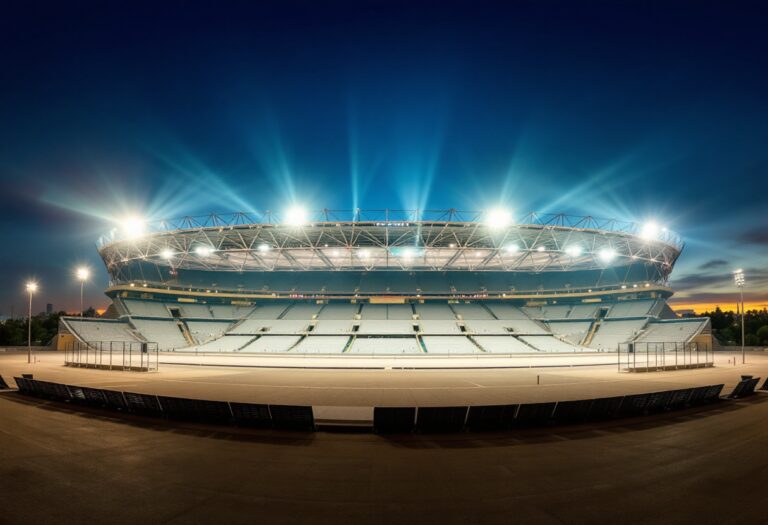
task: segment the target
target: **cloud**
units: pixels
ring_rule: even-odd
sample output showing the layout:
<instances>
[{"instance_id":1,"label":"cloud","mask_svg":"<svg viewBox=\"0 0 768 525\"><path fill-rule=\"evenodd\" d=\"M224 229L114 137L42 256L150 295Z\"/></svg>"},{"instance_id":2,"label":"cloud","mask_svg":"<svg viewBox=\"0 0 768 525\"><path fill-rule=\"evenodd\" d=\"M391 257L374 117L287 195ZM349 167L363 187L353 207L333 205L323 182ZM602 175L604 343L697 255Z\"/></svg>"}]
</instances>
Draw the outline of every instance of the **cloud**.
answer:
<instances>
[{"instance_id":1,"label":"cloud","mask_svg":"<svg viewBox=\"0 0 768 525\"><path fill-rule=\"evenodd\" d=\"M705 270L719 268L726 266L728 266L729 262L721 259L712 259L700 265L699 268L701 270Z\"/></svg>"},{"instance_id":2,"label":"cloud","mask_svg":"<svg viewBox=\"0 0 768 525\"><path fill-rule=\"evenodd\" d=\"M744 243L761 246L768 246L768 226L764 225L760 225L744 231L736 237L738 240Z\"/></svg>"}]
</instances>

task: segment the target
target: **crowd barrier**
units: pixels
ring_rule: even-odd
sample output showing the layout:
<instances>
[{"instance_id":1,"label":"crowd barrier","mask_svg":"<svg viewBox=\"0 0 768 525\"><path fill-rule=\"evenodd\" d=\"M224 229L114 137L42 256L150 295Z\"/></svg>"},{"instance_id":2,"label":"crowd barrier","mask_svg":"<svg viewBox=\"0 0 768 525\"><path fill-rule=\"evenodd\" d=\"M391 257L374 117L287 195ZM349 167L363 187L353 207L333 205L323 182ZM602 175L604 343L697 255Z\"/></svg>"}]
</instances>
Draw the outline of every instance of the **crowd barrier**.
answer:
<instances>
[{"instance_id":1,"label":"crowd barrier","mask_svg":"<svg viewBox=\"0 0 768 525\"><path fill-rule=\"evenodd\" d=\"M585 423L664 412L713 403L721 399L723 384L704 386L648 393L569 401L496 405L437 407L374 407L372 426L374 432L383 434L420 432L431 433L474 431L498 431L535 426ZM68 402L146 416L201 423L310 431L319 428L311 406L279 405L191 399L132 392L124 392L35 380L30 377L15 377L20 393L50 400ZM759 378L745 377L727 397L738 398L754 394Z\"/></svg>"}]
</instances>

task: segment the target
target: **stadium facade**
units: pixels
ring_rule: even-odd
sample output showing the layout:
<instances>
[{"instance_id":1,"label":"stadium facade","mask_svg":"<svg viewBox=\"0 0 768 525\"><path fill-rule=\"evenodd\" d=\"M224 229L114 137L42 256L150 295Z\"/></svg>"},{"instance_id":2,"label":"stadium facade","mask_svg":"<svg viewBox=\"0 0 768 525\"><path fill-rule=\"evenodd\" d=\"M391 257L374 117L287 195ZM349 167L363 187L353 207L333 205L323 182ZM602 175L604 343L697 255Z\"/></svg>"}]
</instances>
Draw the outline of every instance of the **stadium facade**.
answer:
<instances>
[{"instance_id":1,"label":"stadium facade","mask_svg":"<svg viewBox=\"0 0 768 525\"><path fill-rule=\"evenodd\" d=\"M108 320L62 319L60 343L153 342L166 352L234 352L242 354L391 355L490 355L614 351L621 345L634 342L673 344L697 342L712 346L709 320L678 320L665 301L673 294L667 282L684 244L676 233L655 226L589 217L531 214L514 222L478 212L357 211L353 213L324 210L311 217L279 217L266 213L257 220L245 213L186 218L156 223L141 231L115 230L98 241L98 250L112 279L106 292L112 301Z\"/></svg>"}]
</instances>

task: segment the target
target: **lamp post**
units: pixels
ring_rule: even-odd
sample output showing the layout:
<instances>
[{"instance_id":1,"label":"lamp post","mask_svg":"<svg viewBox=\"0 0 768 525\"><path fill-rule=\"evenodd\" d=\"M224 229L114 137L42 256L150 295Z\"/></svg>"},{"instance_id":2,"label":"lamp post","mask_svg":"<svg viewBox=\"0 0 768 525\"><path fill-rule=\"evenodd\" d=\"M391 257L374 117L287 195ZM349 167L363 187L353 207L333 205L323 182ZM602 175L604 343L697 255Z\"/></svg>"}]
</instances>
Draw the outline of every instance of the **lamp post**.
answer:
<instances>
[{"instance_id":1,"label":"lamp post","mask_svg":"<svg viewBox=\"0 0 768 525\"><path fill-rule=\"evenodd\" d=\"M28 322L28 363L31 363L31 334L32 312L32 299L33 295L38 289L37 283L33 281L26 282L26 289L29 295Z\"/></svg>"},{"instance_id":2,"label":"lamp post","mask_svg":"<svg viewBox=\"0 0 768 525\"><path fill-rule=\"evenodd\" d=\"M734 272L734 279L735 285L739 288L740 294L741 323L741 338L742 360L742 364L745 364L745 316L744 307L743 288L745 284L745 277L742 269L739 269Z\"/></svg>"},{"instance_id":3,"label":"lamp post","mask_svg":"<svg viewBox=\"0 0 768 525\"><path fill-rule=\"evenodd\" d=\"M76 269L76 276L80 283L80 317L82 318L84 315L84 306L83 299L84 283L88 280L90 276L90 272L89 268L83 266Z\"/></svg>"}]
</instances>

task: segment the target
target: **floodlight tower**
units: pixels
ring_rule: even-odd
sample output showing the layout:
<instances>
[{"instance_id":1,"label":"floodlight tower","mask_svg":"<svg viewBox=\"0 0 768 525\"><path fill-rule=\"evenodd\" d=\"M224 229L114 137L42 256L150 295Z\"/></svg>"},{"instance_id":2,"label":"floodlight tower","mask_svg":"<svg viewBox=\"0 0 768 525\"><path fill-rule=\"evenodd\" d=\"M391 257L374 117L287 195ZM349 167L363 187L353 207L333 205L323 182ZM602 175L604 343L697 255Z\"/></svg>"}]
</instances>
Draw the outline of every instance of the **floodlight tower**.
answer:
<instances>
[{"instance_id":1,"label":"floodlight tower","mask_svg":"<svg viewBox=\"0 0 768 525\"><path fill-rule=\"evenodd\" d=\"M742 359L742 363L745 364L745 318L744 305L743 288L745 284L745 277L742 269L734 270L734 281L740 292L741 324L741 337Z\"/></svg>"},{"instance_id":2,"label":"floodlight tower","mask_svg":"<svg viewBox=\"0 0 768 525\"><path fill-rule=\"evenodd\" d=\"M32 299L33 295L38 289L38 284L34 281L30 281L26 283L26 289L28 293L29 297L28 320L28 363L31 363L31 334L32 312Z\"/></svg>"},{"instance_id":3,"label":"floodlight tower","mask_svg":"<svg viewBox=\"0 0 768 525\"><path fill-rule=\"evenodd\" d=\"M76 276L80 284L80 317L82 318L84 315L84 303L83 298L84 286L85 282L89 279L90 275L90 269L84 266L77 268L76 272Z\"/></svg>"}]
</instances>

